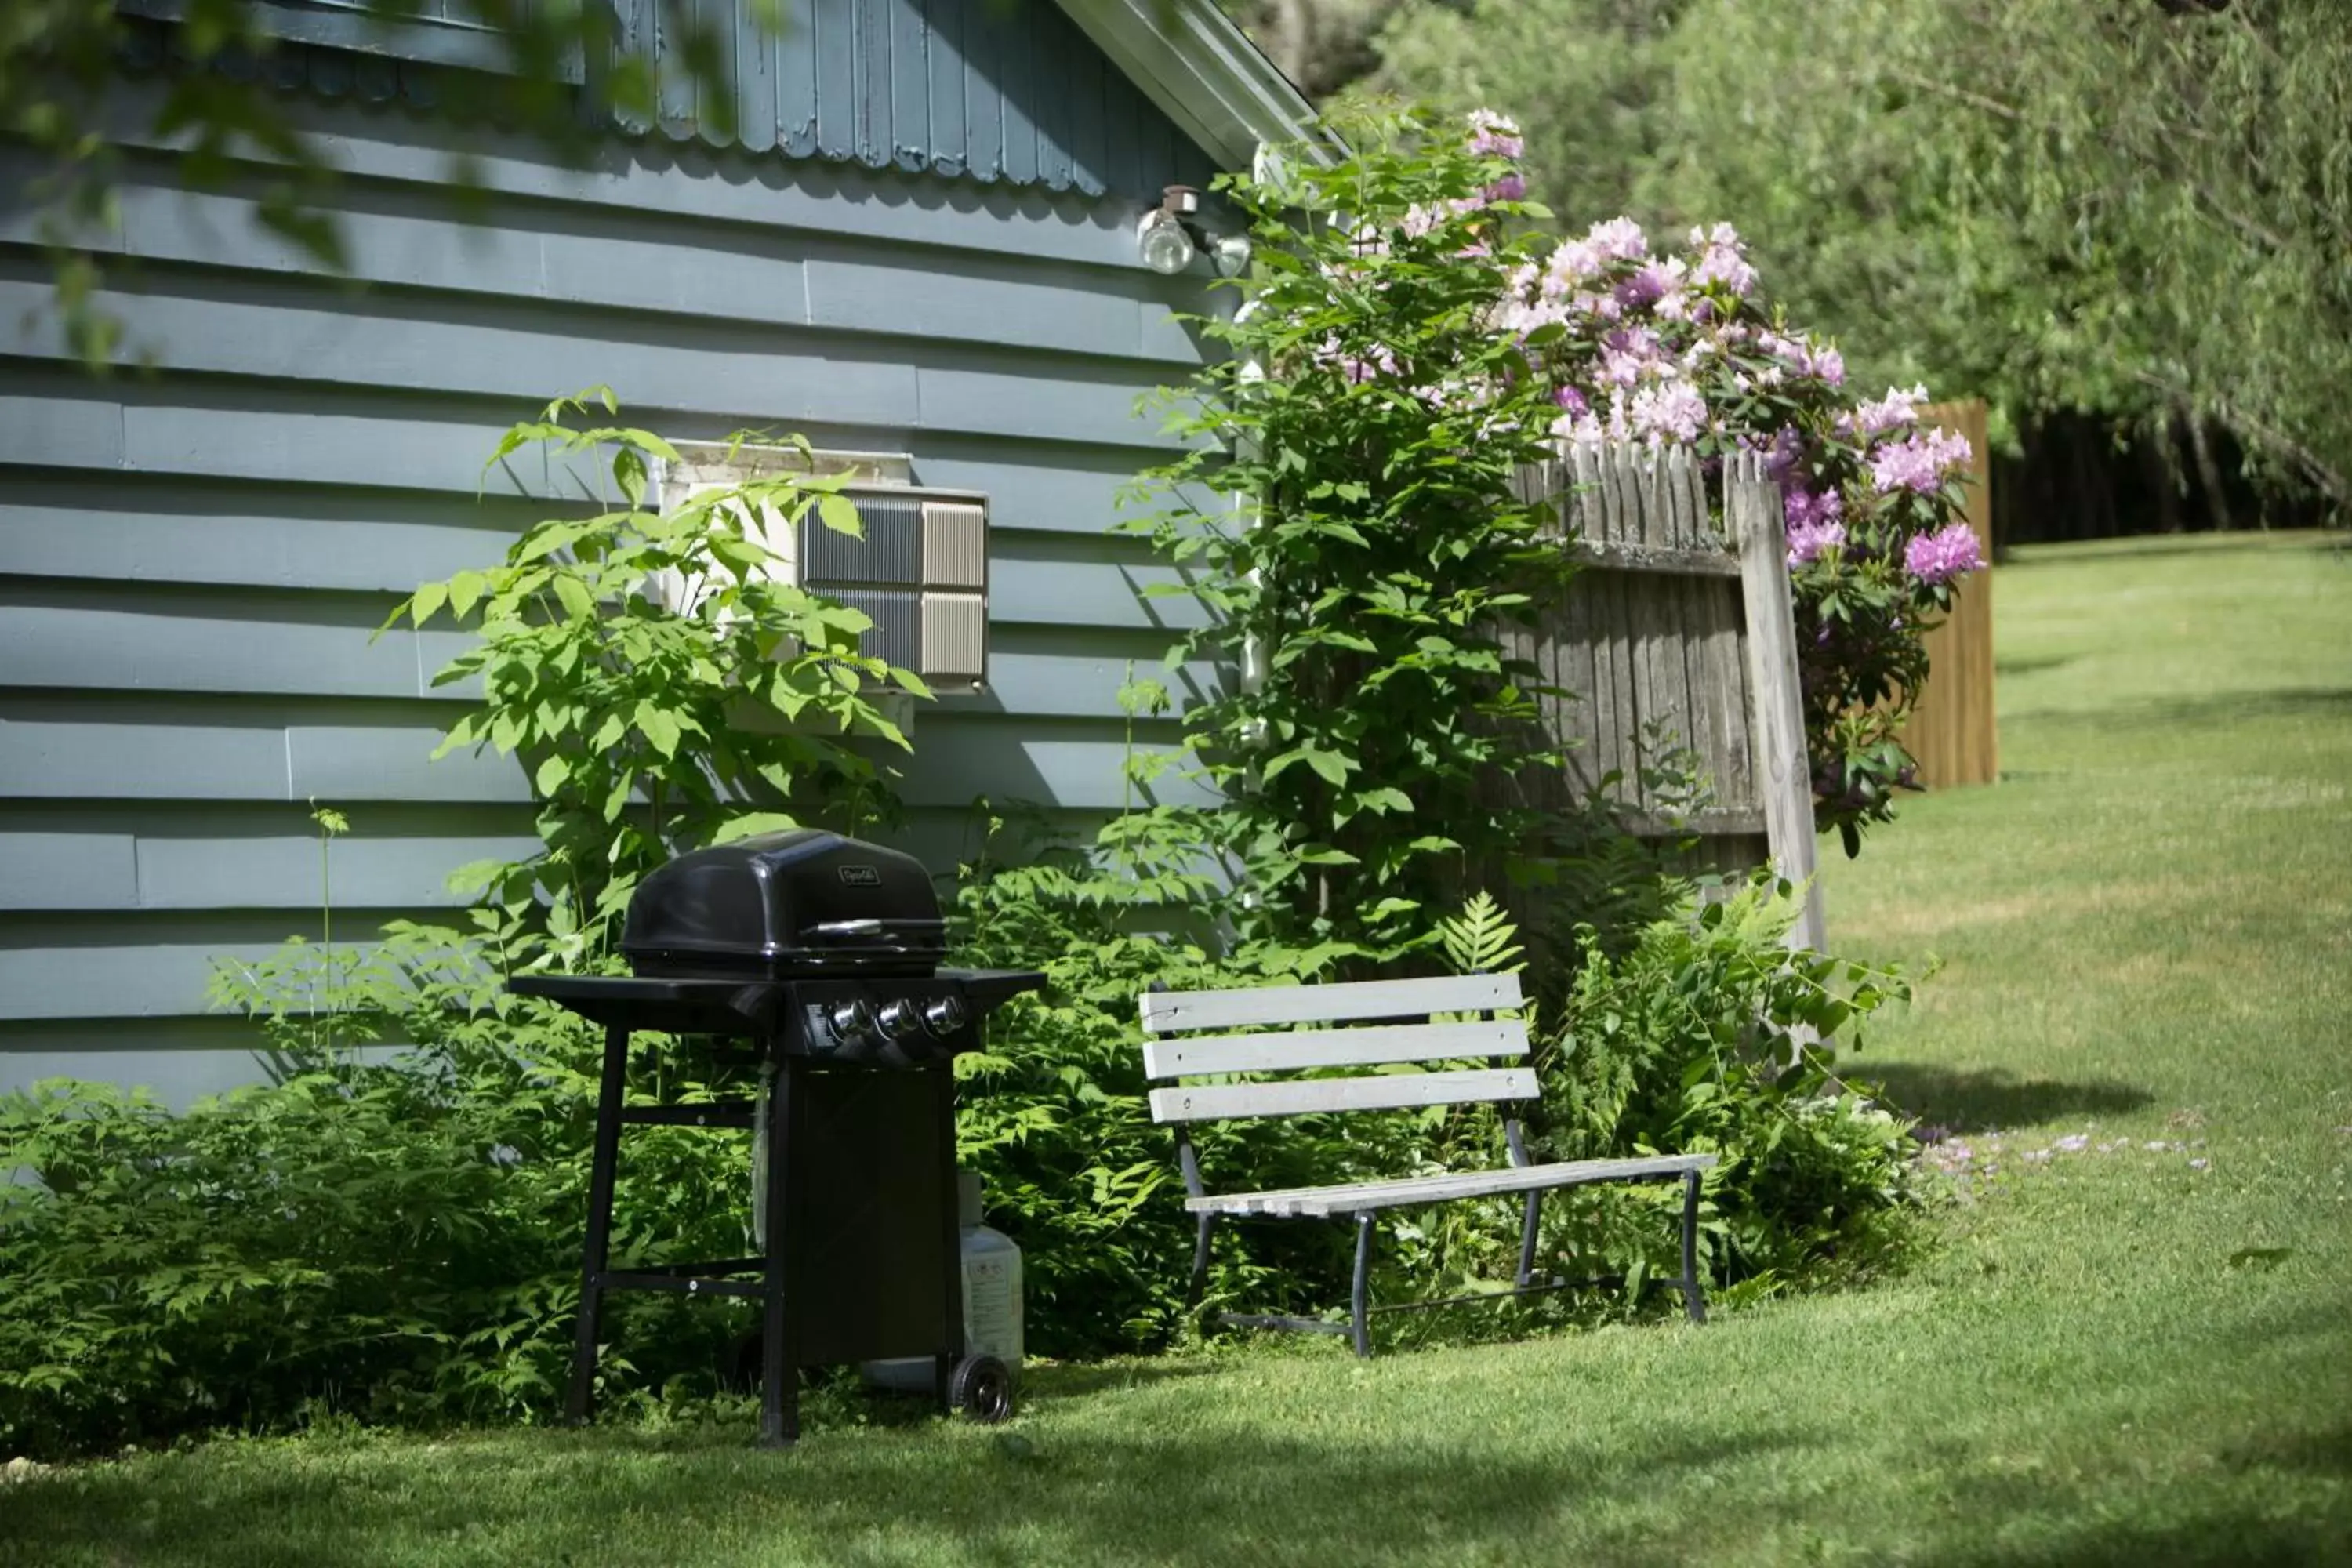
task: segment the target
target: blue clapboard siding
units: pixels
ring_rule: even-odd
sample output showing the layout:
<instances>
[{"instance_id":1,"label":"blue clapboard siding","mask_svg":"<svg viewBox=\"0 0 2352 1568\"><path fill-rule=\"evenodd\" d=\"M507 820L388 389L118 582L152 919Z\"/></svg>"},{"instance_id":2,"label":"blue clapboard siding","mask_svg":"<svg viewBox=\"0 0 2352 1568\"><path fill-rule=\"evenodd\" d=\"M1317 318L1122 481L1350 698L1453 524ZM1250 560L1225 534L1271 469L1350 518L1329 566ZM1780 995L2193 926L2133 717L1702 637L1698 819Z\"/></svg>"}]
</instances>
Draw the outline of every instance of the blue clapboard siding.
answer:
<instances>
[{"instance_id":1,"label":"blue clapboard siding","mask_svg":"<svg viewBox=\"0 0 2352 1568\"><path fill-rule=\"evenodd\" d=\"M663 78L656 125L613 120L619 130L709 147L1065 193L1155 198L1171 183L1206 186L1215 168L1050 0L781 0L779 28L760 26L758 0L618 0L622 51L652 60ZM260 5L257 23L284 40L266 62L231 55L217 69L320 99L430 109L444 97L440 73L451 68L494 70L507 67L492 37L467 25L464 7L423 7L413 21L389 28L362 17L347 0L308 0L301 5ZM177 30L158 19L131 22L124 64L146 74L186 68ZM714 80L696 81L671 58L682 29L667 20L683 15L713 30L725 46ZM169 0L126 0L121 10L169 16Z\"/></svg>"},{"instance_id":2,"label":"blue clapboard siding","mask_svg":"<svg viewBox=\"0 0 2352 1568\"><path fill-rule=\"evenodd\" d=\"M582 502L594 472L528 451L484 470L499 434L551 395L610 381L632 420L684 438L799 430L822 446L909 453L916 482L990 495L992 683L920 711L902 772L907 843L941 868L971 852L973 798L1030 799L1080 825L1122 805L1129 727L1116 697L1132 669L1196 698L1217 672L1159 668L1171 635L1201 624L1198 604L1145 594L1182 579L1136 540L1108 535L1130 476L1177 449L1137 395L1184 378L1212 349L1176 316L1207 306L1198 281L1157 279L1136 262L1132 203L1066 197L641 139L583 174L491 134L457 133L424 115L295 102L351 174L340 195L362 287L332 279L252 226L243 195L184 194L163 151L130 148L112 309L155 373L88 376L46 325L47 269L17 192L31 168L0 152L0 1088L61 1072L149 1080L176 1100L253 1076L227 1021L204 1016L204 983L216 960L259 957L290 931L315 932L319 867L308 802L332 803L353 820L331 860L339 938L451 908L450 870L530 847L530 792L511 759L431 755L462 694L430 685L463 637L442 630L370 636L402 592L498 554L530 520ZM460 222L433 187L455 145L479 153L488 197L475 222ZM1178 731L1165 720L1133 727L1140 744L1172 746ZM1157 799L1203 799L1197 784L1168 781Z\"/></svg>"}]
</instances>

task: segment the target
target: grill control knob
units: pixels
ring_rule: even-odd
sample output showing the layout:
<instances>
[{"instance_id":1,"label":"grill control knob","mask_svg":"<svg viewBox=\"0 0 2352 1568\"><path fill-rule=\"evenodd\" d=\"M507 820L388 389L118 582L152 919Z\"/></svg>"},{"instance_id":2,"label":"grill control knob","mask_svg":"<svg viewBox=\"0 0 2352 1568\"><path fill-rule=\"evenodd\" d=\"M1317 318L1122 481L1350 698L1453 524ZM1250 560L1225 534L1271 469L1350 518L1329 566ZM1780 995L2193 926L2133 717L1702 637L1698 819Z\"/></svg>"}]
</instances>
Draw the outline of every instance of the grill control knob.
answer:
<instances>
[{"instance_id":1,"label":"grill control knob","mask_svg":"<svg viewBox=\"0 0 2352 1568\"><path fill-rule=\"evenodd\" d=\"M836 1045L847 1046L860 1044L873 1035L876 1022L873 1010L867 1002L859 997L832 1005L824 1013L828 1034Z\"/></svg>"},{"instance_id":2,"label":"grill control knob","mask_svg":"<svg viewBox=\"0 0 2352 1568\"><path fill-rule=\"evenodd\" d=\"M933 1035L944 1037L953 1034L963 1027L968 1020L969 1013L964 1000L959 995L950 994L933 999L923 1007L923 1022Z\"/></svg>"},{"instance_id":3,"label":"grill control knob","mask_svg":"<svg viewBox=\"0 0 2352 1568\"><path fill-rule=\"evenodd\" d=\"M885 1003L878 1011L877 1025L883 1038L898 1042L921 1031L925 1026L920 1010L911 999L900 998Z\"/></svg>"}]
</instances>

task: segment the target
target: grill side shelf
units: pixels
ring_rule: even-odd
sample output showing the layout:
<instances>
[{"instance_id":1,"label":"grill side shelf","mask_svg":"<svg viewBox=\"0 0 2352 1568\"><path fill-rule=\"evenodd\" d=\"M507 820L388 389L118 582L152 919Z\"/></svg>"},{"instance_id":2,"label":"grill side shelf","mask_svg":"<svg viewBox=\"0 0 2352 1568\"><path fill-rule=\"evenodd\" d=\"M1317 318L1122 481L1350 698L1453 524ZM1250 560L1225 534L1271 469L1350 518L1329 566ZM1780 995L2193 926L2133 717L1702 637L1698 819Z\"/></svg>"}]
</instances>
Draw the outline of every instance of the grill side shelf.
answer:
<instances>
[{"instance_id":1,"label":"grill side shelf","mask_svg":"<svg viewBox=\"0 0 2352 1568\"><path fill-rule=\"evenodd\" d=\"M730 1036L767 1036L777 1029L785 986L780 983L726 980L645 979L617 976L523 975L513 978L507 987L512 994L552 1000L591 1020L609 1026Z\"/></svg>"}]
</instances>

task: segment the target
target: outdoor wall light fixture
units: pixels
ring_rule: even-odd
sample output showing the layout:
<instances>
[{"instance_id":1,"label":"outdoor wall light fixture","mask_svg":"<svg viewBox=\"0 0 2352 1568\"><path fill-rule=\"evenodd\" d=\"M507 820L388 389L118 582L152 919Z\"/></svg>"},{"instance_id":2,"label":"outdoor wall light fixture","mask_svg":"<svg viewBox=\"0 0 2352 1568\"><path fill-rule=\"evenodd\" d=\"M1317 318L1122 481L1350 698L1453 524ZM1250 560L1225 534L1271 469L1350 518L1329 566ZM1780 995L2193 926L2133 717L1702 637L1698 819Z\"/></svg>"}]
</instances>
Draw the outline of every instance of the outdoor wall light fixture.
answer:
<instances>
[{"instance_id":1,"label":"outdoor wall light fixture","mask_svg":"<svg viewBox=\"0 0 2352 1568\"><path fill-rule=\"evenodd\" d=\"M1139 251L1145 265L1166 277L1180 274L1204 250L1212 256L1220 272L1230 277L1247 266L1251 244L1244 236L1210 236L1197 221L1202 201L1199 190L1186 185L1165 186L1160 205L1145 211L1138 228Z\"/></svg>"}]
</instances>

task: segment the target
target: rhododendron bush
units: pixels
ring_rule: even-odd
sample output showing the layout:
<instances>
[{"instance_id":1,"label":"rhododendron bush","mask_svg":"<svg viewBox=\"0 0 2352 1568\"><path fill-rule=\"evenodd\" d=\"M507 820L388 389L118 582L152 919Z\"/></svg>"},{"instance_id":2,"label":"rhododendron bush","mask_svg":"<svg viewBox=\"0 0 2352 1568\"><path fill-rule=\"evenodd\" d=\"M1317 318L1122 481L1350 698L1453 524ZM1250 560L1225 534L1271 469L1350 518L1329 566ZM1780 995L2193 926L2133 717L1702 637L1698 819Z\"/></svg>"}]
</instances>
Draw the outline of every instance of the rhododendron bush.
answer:
<instances>
[{"instance_id":1,"label":"rhododendron bush","mask_svg":"<svg viewBox=\"0 0 2352 1568\"><path fill-rule=\"evenodd\" d=\"M1538 614L1558 587L1530 563L1540 518L1511 499L1505 468L1562 446L1622 442L1690 447L1711 473L1732 450L1759 450L1783 490L1818 823L1838 827L1851 854L1865 825L1886 817L1912 764L1895 737L1927 672L1922 636L1948 607L1956 581L1983 564L1959 510L1970 454L1964 439L1920 424L1924 387L1857 396L1836 348L1782 319L1736 231L1718 224L1664 244L1622 216L1559 239L1549 213L1526 201L1517 127L1484 111L1465 125L1408 115L1354 129L1355 153L1332 169L1297 159L1225 190L1251 224L1258 258L1234 320L1212 329L1233 345L1234 361L1207 374L1189 428L1219 443L1167 477L1217 479L1257 503L1259 529L1195 514L1169 528L1249 585L1225 596L1228 625L1202 640L1273 650L1275 679L1229 700L1220 714L1233 741L1271 734L1275 761L1231 763L1259 784L1284 773L1308 734L1279 676L1286 662L1340 655L1402 601L1471 592L1472 560L1504 617ZM1348 574L1392 551L1420 560L1417 571L1358 601L1342 587ZM1477 696L1491 706L1538 679L1486 648ZM1287 552L1310 538L1321 570L1301 573ZM1341 671L1309 701L1328 704L1350 679Z\"/></svg>"}]
</instances>

